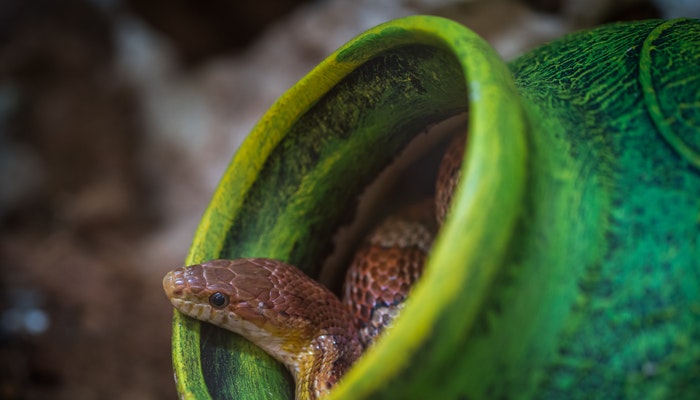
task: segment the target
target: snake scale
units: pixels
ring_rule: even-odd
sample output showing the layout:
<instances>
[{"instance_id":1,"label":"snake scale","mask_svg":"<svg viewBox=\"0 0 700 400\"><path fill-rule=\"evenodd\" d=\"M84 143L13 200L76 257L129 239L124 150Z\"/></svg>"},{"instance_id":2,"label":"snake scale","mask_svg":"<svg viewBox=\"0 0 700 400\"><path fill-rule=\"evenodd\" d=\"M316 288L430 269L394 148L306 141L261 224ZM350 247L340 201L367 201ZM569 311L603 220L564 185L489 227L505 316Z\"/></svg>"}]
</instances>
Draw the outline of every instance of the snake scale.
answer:
<instances>
[{"instance_id":1,"label":"snake scale","mask_svg":"<svg viewBox=\"0 0 700 400\"><path fill-rule=\"evenodd\" d=\"M244 336L285 365L295 378L296 399L314 399L324 396L339 380L366 348L371 345L399 314L412 285L420 277L436 231L443 222L459 177L466 137L461 135L452 140L441 162L436 181L435 197L411 205L386 218L371 232L357 251L347 272L341 300L327 288L309 277L296 267L277 260L258 258L231 260L214 260L173 270L163 278L163 288L175 308L186 315L218 326Z\"/></svg>"}]
</instances>

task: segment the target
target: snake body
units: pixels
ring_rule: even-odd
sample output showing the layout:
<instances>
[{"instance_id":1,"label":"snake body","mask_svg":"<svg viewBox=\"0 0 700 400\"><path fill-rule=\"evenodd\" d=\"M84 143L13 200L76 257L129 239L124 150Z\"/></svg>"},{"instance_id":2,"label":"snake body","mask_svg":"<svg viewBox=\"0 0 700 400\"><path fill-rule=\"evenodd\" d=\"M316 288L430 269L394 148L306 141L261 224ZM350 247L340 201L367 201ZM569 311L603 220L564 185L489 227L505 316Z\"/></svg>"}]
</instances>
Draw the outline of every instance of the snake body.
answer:
<instances>
[{"instance_id":1,"label":"snake body","mask_svg":"<svg viewBox=\"0 0 700 400\"><path fill-rule=\"evenodd\" d=\"M310 278L297 268L279 261L261 258L232 260L215 260L171 271L164 277L163 286L175 308L187 315L216 325L241 335L254 343L281 362L290 370L295 379L297 398L317 398L329 390L361 354L362 350L355 322L350 312L330 290Z\"/></svg>"},{"instance_id":2,"label":"snake body","mask_svg":"<svg viewBox=\"0 0 700 400\"><path fill-rule=\"evenodd\" d=\"M214 260L173 270L163 278L163 287L173 306L186 315L222 327L245 337L284 364L295 378L296 399L316 399L326 394L339 380L366 348L371 345L399 314L412 285L420 276L438 226L443 222L459 177L465 137L457 136L451 143L441 162L437 178L435 197L407 207L387 218L369 234L355 255L346 275L342 300L324 286L309 277L296 267L277 260L262 258L250 258L234 260Z\"/></svg>"}]
</instances>

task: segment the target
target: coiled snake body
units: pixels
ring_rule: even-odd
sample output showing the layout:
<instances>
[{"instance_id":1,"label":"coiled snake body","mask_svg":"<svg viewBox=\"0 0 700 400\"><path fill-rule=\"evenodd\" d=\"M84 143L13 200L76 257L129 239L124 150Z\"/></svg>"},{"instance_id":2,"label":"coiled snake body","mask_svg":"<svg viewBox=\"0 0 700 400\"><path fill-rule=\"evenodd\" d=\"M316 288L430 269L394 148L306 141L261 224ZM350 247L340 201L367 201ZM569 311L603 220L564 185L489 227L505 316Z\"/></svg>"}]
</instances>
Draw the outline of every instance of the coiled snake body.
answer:
<instances>
[{"instance_id":1,"label":"coiled snake body","mask_svg":"<svg viewBox=\"0 0 700 400\"><path fill-rule=\"evenodd\" d=\"M322 396L332 388L360 355L398 315L411 286L420 276L437 227L444 219L459 176L465 137L460 135L452 141L441 163L436 184L435 198L410 206L387 218L370 234L356 254L346 276L342 301L328 289L295 267L276 260L257 258L233 260L218 260L176 269L168 273L163 280L164 290L176 309L189 316L227 329L243 336L263 349L285 365L295 378L297 399L314 399Z\"/></svg>"}]
</instances>

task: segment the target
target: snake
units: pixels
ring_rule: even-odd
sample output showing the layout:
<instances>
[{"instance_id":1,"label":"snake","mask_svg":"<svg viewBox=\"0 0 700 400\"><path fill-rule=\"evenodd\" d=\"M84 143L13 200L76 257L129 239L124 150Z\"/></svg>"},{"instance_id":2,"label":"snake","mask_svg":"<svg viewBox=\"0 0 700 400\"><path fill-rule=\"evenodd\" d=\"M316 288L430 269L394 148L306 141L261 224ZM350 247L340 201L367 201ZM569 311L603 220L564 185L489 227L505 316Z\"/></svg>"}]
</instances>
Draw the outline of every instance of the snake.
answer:
<instances>
[{"instance_id":1,"label":"snake","mask_svg":"<svg viewBox=\"0 0 700 400\"><path fill-rule=\"evenodd\" d=\"M332 389L363 352L388 330L401 313L413 285L420 277L437 231L445 219L460 176L466 135L457 135L451 140L438 168L434 196L402 208L386 218L368 234L357 250L347 270L341 297L294 266L279 260L266 258L218 259L178 268L167 273L163 279L163 290L176 310L190 317L213 324L245 337L283 364L294 377L296 399L301 400L322 398Z\"/></svg>"}]
</instances>

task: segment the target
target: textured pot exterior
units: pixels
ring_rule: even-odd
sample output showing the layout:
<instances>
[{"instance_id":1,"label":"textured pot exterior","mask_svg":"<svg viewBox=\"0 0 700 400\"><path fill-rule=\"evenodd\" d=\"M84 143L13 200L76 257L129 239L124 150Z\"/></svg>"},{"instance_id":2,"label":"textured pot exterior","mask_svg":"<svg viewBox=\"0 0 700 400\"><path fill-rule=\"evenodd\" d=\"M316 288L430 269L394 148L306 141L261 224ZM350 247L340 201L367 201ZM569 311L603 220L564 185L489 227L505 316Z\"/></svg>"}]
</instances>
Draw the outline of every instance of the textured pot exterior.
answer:
<instances>
[{"instance_id":1,"label":"textured pot exterior","mask_svg":"<svg viewBox=\"0 0 700 400\"><path fill-rule=\"evenodd\" d=\"M652 21L613 25L571 35L535 50L506 65L482 39L456 23L436 17L408 17L369 30L332 55L280 99L261 120L232 161L199 227L187 263L216 258L271 257L293 263L314 276L331 247L328 238L352 214L358 192L416 135L430 125L469 109L469 134L462 181L448 219L437 240L426 271L395 328L360 360L332 394L332 398L700 398L700 72L700 23L696 20ZM178 389L183 398L293 398L292 383L282 366L241 338L174 313L173 353Z\"/></svg>"}]
</instances>

